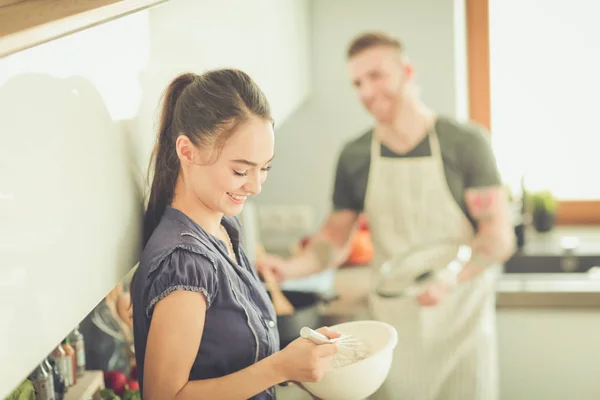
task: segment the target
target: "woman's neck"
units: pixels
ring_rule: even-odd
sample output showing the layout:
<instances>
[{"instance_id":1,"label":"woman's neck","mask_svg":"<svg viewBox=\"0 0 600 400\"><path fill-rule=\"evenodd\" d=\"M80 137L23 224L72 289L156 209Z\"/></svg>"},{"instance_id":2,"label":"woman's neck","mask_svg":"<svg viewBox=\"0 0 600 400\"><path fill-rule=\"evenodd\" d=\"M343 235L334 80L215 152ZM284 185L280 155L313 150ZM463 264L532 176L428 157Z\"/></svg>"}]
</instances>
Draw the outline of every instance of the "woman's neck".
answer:
<instances>
[{"instance_id":1,"label":"woman's neck","mask_svg":"<svg viewBox=\"0 0 600 400\"><path fill-rule=\"evenodd\" d=\"M182 212L199 225L210 234L216 237L220 237L222 234L220 226L223 214L212 210L196 197L188 193L186 193L182 183L181 178L178 178L171 207L176 209Z\"/></svg>"}]
</instances>

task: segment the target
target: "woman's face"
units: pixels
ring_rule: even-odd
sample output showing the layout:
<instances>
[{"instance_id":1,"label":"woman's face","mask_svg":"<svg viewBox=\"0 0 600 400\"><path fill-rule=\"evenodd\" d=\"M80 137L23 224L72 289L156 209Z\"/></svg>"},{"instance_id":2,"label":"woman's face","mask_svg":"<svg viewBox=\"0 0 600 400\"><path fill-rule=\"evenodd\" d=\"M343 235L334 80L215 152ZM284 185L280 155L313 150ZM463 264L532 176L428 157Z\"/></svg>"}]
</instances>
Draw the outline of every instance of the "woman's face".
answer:
<instances>
[{"instance_id":1,"label":"woman's face","mask_svg":"<svg viewBox=\"0 0 600 400\"><path fill-rule=\"evenodd\" d=\"M192 145L188 138L184 136L180 136L177 141L178 152L181 162L186 194L191 196L204 207L211 211L231 216L239 214L248 196L260 193L261 187L265 180L274 154L274 132L271 122L258 117L252 116L248 121L240 125L225 144L220 155L215 162L209 163L214 154L212 149L200 149Z\"/></svg>"}]
</instances>

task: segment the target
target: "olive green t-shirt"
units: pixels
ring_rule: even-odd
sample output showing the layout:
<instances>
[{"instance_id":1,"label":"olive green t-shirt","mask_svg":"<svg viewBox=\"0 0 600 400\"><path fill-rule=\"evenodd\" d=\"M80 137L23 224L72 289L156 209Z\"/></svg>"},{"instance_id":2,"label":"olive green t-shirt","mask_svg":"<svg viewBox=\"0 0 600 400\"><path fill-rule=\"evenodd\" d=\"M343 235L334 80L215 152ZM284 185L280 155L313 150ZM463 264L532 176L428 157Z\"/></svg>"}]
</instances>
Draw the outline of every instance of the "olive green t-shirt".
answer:
<instances>
[{"instance_id":1,"label":"olive green t-shirt","mask_svg":"<svg viewBox=\"0 0 600 400\"><path fill-rule=\"evenodd\" d=\"M464 193L467 188L501 184L501 180L487 131L480 126L470 123L462 123L447 117L438 117L435 127L440 145L446 180L449 188L455 200L476 229L475 220L469 215L464 199ZM333 194L333 204L335 210L349 209L359 212L363 212L369 174L371 157L370 151L373 129L346 144L341 153L338 161ZM407 154L400 155L381 144L381 157L397 157L410 158L431 156L429 134Z\"/></svg>"}]
</instances>

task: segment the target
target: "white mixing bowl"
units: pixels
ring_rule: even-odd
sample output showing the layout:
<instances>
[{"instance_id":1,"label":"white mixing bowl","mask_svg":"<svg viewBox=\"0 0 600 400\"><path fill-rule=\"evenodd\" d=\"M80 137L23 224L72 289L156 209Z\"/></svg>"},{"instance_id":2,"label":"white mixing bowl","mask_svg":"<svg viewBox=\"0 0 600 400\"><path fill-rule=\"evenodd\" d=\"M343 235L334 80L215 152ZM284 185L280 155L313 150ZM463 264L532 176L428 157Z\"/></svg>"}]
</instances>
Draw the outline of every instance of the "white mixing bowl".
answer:
<instances>
[{"instance_id":1,"label":"white mixing bowl","mask_svg":"<svg viewBox=\"0 0 600 400\"><path fill-rule=\"evenodd\" d=\"M328 400L362 400L367 398L375 392L385 381L391 366L393 351L397 343L397 332L391 325L377 321L355 321L329 327L343 334L351 335L360 340L371 349L371 355L367 358L352 364L342 367L329 369L320 381L315 383L302 383L305 387L317 397Z\"/></svg>"}]
</instances>

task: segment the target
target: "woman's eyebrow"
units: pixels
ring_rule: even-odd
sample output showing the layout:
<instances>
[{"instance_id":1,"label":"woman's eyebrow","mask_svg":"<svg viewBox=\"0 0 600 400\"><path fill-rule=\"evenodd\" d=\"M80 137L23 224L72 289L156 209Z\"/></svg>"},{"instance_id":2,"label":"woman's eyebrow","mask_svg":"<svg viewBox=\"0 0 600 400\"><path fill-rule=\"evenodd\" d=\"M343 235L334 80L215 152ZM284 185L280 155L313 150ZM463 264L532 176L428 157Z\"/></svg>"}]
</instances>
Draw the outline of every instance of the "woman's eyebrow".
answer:
<instances>
[{"instance_id":1,"label":"woman's eyebrow","mask_svg":"<svg viewBox=\"0 0 600 400\"><path fill-rule=\"evenodd\" d=\"M254 167L258 166L258 164L254 162L248 160L242 159L231 160L233 162L250 166ZM274 156L267 162L267 163L271 162L273 160Z\"/></svg>"}]
</instances>

